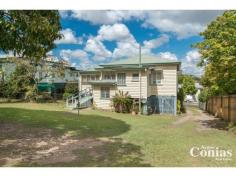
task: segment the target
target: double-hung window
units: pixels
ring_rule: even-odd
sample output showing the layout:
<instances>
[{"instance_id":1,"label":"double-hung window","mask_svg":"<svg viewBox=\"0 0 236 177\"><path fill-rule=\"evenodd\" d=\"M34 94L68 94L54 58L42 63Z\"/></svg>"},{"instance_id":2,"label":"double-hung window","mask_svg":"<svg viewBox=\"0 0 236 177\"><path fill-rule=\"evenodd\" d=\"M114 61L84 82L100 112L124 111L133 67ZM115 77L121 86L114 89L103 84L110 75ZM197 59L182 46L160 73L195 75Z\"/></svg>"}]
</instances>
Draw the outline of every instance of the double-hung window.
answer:
<instances>
[{"instance_id":1,"label":"double-hung window","mask_svg":"<svg viewBox=\"0 0 236 177\"><path fill-rule=\"evenodd\" d=\"M108 87L101 87L101 99L109 99L110 97L110 88Z\"/></svg>"},{"instance_id":2,"label":"double-hung window","mask_svg":"<svg viewBox=\"0 0 236 177\"><path fill-rule=\"evenodd\" d=\"M162 83L163 73L163 71L161 70L155 70L157 71L152 71L150 75L149 74L150 78L150 85L158 85Z\"/></svg>"},{"instance_id":3,"label":"double-hung window","mask_svg":"<svg viewBox=\"0 0 236 177\"><path fill-rule=\"evenodd\" d=\"M126 85L126 74L124 73L118 73L117 76L117 85Z\"/></svg>"},{"instance_id":4,"label":"double-hung window","mask_svg":"<svg viewBox=\"0 0 236 177\"><path fill-rule=\"evenodd\" d=\"M139 73L133 73L132 76L132 81L134 82L138 82L139 80Z\"/></svg>"}]
</instances>

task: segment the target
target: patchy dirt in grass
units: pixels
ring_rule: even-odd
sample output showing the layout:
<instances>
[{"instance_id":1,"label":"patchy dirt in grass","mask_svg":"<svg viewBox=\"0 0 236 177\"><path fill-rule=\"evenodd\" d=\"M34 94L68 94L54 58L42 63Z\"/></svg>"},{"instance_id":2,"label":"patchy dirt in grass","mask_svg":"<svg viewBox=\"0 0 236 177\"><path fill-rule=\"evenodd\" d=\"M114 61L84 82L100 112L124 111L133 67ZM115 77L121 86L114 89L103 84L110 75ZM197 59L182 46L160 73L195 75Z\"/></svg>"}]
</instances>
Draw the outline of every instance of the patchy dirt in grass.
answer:
<instances>
[{"instance_id":1,"label":"patchy dirt in grass","mask_svg":"<svg viewBox=\"0 0 236 177\"><path fill-rule=\"evenodd\" d=\"M228 130L227 126L228 126L227 122L219 118L217 118L197 108L189 108L188 107L187 112L184 116L179 117L172 125L173 127L177 127L189 121L194 121L196 124L196 130L200 132L203 131L216 129L221 130Z\"/></svg>"},{"instance_id":2,"label":"patchy dirt in grass","mask_svg":"<svg viewBox=\"0 0 236 177\"><path fill-rule=\"evenodd\" d=\"M0 166L99 166L149 166L148 164L142 163L140 147L130 144L122 142L120 139L116 138L104 140L93 138L85 138L81 139L77 136L74 136L72 130L63 135L58 135L50 129L38 128L32 128L24 126L20 124L8 123L0 123ZM120 160L125 159L124 162ZM128 160L126 159L128 155Z\"/></svg>"}]
</instances>

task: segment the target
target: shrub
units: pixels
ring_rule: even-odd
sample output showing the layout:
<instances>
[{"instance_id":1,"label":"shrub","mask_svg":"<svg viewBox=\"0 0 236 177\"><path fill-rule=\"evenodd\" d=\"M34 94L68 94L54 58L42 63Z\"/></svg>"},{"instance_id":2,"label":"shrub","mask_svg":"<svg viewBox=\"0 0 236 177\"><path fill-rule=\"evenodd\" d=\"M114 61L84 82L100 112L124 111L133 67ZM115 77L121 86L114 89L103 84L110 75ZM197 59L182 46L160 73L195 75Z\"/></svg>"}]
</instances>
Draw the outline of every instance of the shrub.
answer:
<instances>
[{"instance_id":1,"label":"shrub","mask_svg":"<svg viewBox=\"0 0 236 177\"><path fill-rule=\"evenodd\" d=\"M207 89L203 89L198 96L198 100L201 102L206 102L208 98L209 94L208 96L208 90Z\"/></svg>"},{"instance_id":2,"label":"shrub","mask_svg":"<svg viewBox=\"0 0 236 177\"><path fill-rule=\"evenodd\" d=\"M53 102L54 101L53 98L49 93L44 92L40 94L35 97L36 102L38 103Z\"/></svg>"},{"instance_id":3,"label":"shrub","mask_svg":"<svg viewBox=\"0 0 236 177\"><path fill-rule=\"evenodd\" d=\"M183 103L184 101L185 96L184 91L181 87L178 91L177 95L177 99L180 101L180 110L183 114L184 112L185 114L186 110Z\"/></svg>"},{"instance_id":4,"label":"shrub","mask_svg":"<svg viewBox=\"0 0 236 177\"><path fill-rule=\"evenodd\" d=\"M76 83L67 83L65 87L65 93L76 94L78 91L78 84Z\"/></svg>"},{"instance_id":5,"label":"shrub","mask_svg":"<svg viewBox=\"0 0 236 177\"><path fill-rule=\"evenodd\" d=\"M25 100L30 101L35 101L36 97L37 93L36 95L36 91L35 87L28 87L26 92L25 95Z\"/></svg>"},{"instance_id":6,"label":"shrub","mask_svg":"<svg viewBox=\"0 0 236 177\"><path fill-rule=\"evenodd\" d=\"M177 114L181 114L181 101L179 100L177 100Z\"/></svg>"},{"instance_id":7,"label":"shrub","mask_svg":"<svg viewBox=\"0 0 236 177\"><path fill-rule=\"evenodd\" d=\"M123 91L120 91L119 89L118 94L117 92L113 98L112 97L113 104L115 111L116 112L129 113L131 110L133 102L132 98L128 94L128 93L127 91L124 95Z\"/></svg>"},{"instance_id":8,"label":"shrub","mask_svg":"<svg viewBox=\"0 0 236 177\"><path fill-rule=\"evenodd\" d=\"M63 95L63 100L65 100L69 97L73 95L74 94L65 92Z\"/></svg>"}]
</instances>

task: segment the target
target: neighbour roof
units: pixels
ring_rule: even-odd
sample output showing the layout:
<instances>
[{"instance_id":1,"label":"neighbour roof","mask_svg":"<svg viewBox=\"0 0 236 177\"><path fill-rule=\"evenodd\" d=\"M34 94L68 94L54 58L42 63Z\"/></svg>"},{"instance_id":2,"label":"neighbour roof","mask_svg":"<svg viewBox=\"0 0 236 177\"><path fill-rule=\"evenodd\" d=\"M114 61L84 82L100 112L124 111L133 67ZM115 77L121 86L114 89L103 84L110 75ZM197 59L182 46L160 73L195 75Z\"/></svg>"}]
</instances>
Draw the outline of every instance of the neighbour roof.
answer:
<instances>
[{"instance_id":1,"label":"neighbour roof","mask_svg":"<svg viewBox=\"0 0 236 177\"><path fill-rule=\"evenodd\" d=\"M151 56L143 55L141 58L141 63L142 65L159 64L179 64L181 63L175 60L172 60L159 57L155 56ZM110 63L104 64L99 65L101 66L109 66L126 65L138 65L139 63L139 56L135 56L137 57L133 57L126 59L117 60Z\"/></svg>"}]
</instances>

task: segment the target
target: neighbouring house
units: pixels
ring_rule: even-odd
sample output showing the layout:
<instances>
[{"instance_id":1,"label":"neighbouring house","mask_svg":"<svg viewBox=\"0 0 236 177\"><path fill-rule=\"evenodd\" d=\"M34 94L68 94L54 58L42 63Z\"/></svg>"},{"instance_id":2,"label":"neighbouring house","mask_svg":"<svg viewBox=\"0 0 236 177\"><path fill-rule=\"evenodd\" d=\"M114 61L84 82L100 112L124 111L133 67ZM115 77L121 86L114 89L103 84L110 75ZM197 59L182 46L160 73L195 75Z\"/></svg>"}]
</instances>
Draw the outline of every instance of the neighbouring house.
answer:
<instances>
[{"instance_id":1,"label":"neighbouring house","mask_svg":"<svg viewBox=\"0 0 236 177\"><path fill-rule=\"evenodd\" d=\"M135 57L131 58L114 61L110 63L100 65L92 70L80 71L80 88L81 92L85 93L83 97L80 101L80 103L85 103L86 93L89 95L90 99L93 99L93 103L97 108L104 109L112 109L112 98L118 90L122 90L129 93L129 94L133 99L138 101L140 97L141 99L144 112L145 111L150 108L153 113L165 113L176 114L177 97L177 93L178 85L177 80L178 73L180 70L180 62L173 60L164 59L159 57L151 56L141 56L141 65L139 65L139 57Z\"/></svg>"},{"instance_id":2,"label":"neighbouring house","mask_svg":"<svg viewBox=\"0 0 236 177\"><path fill-rule=\"evenodd\" d=\"M78 70L74 67L70 66L68 62L64 60L60 60L60 61L55 58L51 56L45 58L45 64L46 64L48 68L53 67L57 67L57 62L62 62L65 68L64 76L57 76L55 73L51 72L45 72L42 68L42 66L38 66L37 69L36 77L37 77L39 81L38 88L40 92L47 92L58 98L62 98L62 94L64 93L64 90L66 83L70 82L71 83L77 83L78 85L79 79L79 70ZM16 67L15 63L11 61L11 58L0 58L0 69L1 73L0 74L0 78L3 79L7 80L11 74L12 73L13 73Z\"/></svg>"}]
</instances>

